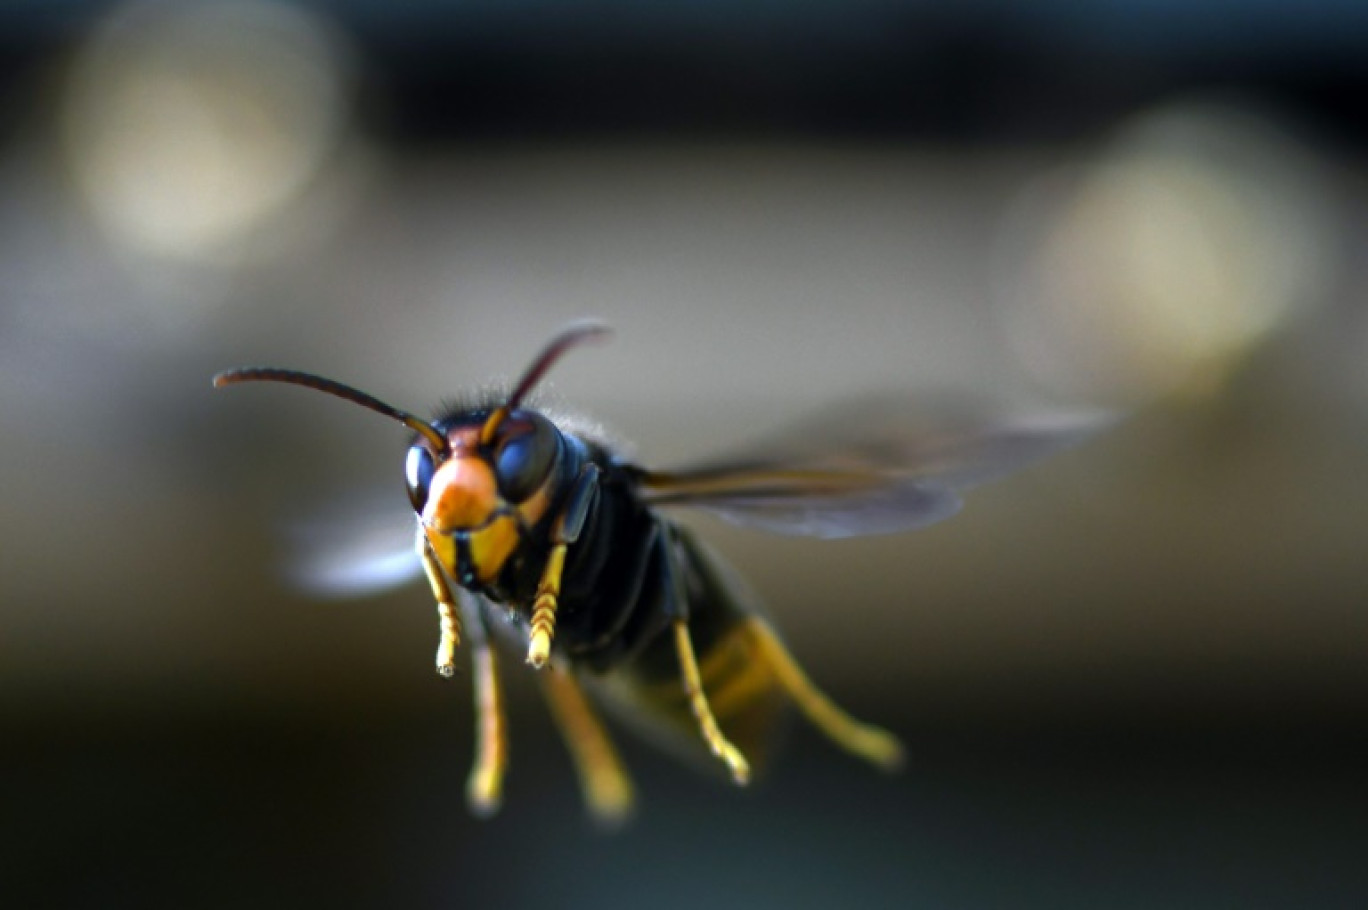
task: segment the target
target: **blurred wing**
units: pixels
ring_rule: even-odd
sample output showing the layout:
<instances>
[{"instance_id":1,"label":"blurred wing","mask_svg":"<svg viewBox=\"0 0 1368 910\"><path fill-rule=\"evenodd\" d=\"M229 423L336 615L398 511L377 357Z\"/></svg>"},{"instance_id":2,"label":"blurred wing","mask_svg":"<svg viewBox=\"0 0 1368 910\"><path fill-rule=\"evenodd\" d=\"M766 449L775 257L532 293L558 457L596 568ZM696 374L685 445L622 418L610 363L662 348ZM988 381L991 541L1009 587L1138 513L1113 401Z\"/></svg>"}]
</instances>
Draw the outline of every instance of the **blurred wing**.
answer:
<instances>
[{"instance_id":1,"label":"blurred wing","mask_svg":"<svg viewBox=\"0 0 1368 910\"><path fill-rule=\"evenodd\" d=\"M646 472L641 479L648 501L657 505L686 505L701 508L730 522L775 533L831 539L915 530L952 516L960 509L962 491L1006 475L1081 441L1113 422L1099 415L1074 415L979 424L965 420L916 421L903 424L885 419L872 433L860 434L808 426L793 436L798 453L788 458L743 458L699 469L664 473ZM842 443L824 452L812 442L832 438Z\"/></svg>"},{"instance_id":2,"label":"blurred wing","mask_svg":"<svg viewBox=\"0 0 1368 910\"><path fill-rule=\"evenodd\" d=\"M821 492L793 492L768 496L720 496L714 502L703 496L689 504L707 511L732 524L787 536L805 536L830 539L893 533L918 529L952 516L961 508L962 500L953 490L933 483L909 483L902 485L886 483L855 492L836 494Z\"/></svg>"},{"instance_id":3,"label":"blurred wing","mask_svg":"<svg viewBox=\"0 0 1368 910\"><path fill-rule=\"evenodd\" d=\"M285 574L293 585L311 594L331 598L364 596L381 592L412 581L421 574L421 563L415 549L416 520L403 499L391 496L367 496L328 506L307 519L287 522L284 527L287 547Z\"/></svg>"}]
</instances>

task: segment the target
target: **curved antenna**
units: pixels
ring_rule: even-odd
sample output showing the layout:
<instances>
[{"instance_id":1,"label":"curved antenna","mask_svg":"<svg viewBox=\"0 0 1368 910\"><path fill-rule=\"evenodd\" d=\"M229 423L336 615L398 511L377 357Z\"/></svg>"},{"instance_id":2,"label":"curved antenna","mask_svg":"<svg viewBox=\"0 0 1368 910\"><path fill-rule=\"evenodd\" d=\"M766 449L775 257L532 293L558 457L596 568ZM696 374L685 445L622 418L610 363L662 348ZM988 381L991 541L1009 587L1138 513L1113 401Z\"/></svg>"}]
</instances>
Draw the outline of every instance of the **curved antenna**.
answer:
<instances>
[{"instance_id":1,"label":"curved antenna","mask_svg":"<svg viewBox=\"0 0 1368 910\"><path fill-rule=\"evenodd\" d=\"M555 362L571 348L587 342L605 339L613 332L606 324L593 320L585 320L571 323L547 344L524 373L506 400L493 411L481 428L480 445L489 445L500 425L508 415L536 385Z\"/></svg>"},{"instance_id":2,"label":"curved antenna","mask_svg":"<svg viewBox=\"0 0 1368 910\"><path fill-rule=\"evenodd\" d=\"M396 420L414 430L431 442L439 455L448 452L447 439L435 426L415 416L384 403L370 395L339 382L308 373L287 369L264 367L242 367L223 371L212 378L213 386L219 388L238 383L264 381L294 384L324 392L349 401Z\"/></svg>"}]
</instances>

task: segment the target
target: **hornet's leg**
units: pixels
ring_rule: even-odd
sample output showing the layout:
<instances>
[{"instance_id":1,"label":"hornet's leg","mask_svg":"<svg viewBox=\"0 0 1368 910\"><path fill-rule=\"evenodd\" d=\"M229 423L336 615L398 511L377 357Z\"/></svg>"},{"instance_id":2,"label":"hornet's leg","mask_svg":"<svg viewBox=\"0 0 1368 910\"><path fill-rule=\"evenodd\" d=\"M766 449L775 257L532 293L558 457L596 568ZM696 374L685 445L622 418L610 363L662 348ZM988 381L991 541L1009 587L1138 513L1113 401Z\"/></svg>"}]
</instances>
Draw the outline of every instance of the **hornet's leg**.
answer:
<instances>
[{"instance_id":1,"label":"hornet's leg","mask_svg":"<svg viewBox=\"0 0 1368 910\"><path fill-rule=\"evenodd\" d=\"M540 670L549 659L551 644L554 634L561 580L567 549L567 542L555 540L549 553L536 593L530 624L527 662Z\"/></svg>"},{"instance_id":2,"label":"hornet's leg","mask_svg":"<svg viewBox=\"0 0 1368 910\"><path fill-rule=\"evenodd\" d=\"M771 628L762 620L752 617L748 622L748 627L760 659L772 670L782 687L794 700L808 720L842 748L886 770L896 770L903 761L903 749L897 738L883 729L857 721L838 706L813 684Z\"/></svg>"},{"instance_id":3,"label":"hornet's leg","mask_svg":"<svg viewBox=\"0 0 1368 910\"><path fill-rule=\"evenodd\" d=\"M588 808L597 820L608 825L616 825L625 820L630 813L633 801L633 786L606 731L575 678L557 666L540 676L545 695L573 759Z\"/></svg>"},{"instance_id":4,"label":"hornet's leg","mask_svg":"<svg viewBox=\"0 0 1368 910\"><path fill-rule=\"evenodd\" d=\"M591 463L586 465L576 479L565 506L552 525L550 539L552 545L537 588L530 624L527 662L538 669L545 665L550 655L563 570L568 546L576 542L597 496L599 472L597 467Z\"/></svg>"},{"instance_id":5,"label":"hornet's leg","mask_svg":"<svg viewBox=\"0 0 1368 910\"><path fill-rule=\"evenodd\" d=\"M441 633L436 658L436 668L441 675L449 678L455 674L455 649L459 645L461 630L461 620L452 592L439 561L424 535L419 533L418 551L435 599L440 617Z\"/></svg>"},{"instance_id":6,"label":"hornet's leg","mask_svg":"<svg viewBox=\"0 0 1368 910\"><path fill-rule=\"evenodd\" d=\"M696 719L702 736L713 753L727 765L736 784L743 785L749 781L750 773L749 764L742 753L725 737L718 725L702 687L700 674L686 619L678 618L673 621L677 659L680 666L684 690L692 712Z\"/></svg>"},{"instance_id":7,"label":"hornet's leg","mask_svg":"<svg viewBox=\"0 0 1368 910\"><path fill-rule=\"evenodd\" d=\"M462 605L470 632L476 721L476 750L475 761L467 781L467 801L473 813L486 817L497 811L501 802L503 781L508 761L508 746L503 693L498 673L497 654L488 639L478 606L470 597L462 597Z\"/></svg>"}]
</instances>

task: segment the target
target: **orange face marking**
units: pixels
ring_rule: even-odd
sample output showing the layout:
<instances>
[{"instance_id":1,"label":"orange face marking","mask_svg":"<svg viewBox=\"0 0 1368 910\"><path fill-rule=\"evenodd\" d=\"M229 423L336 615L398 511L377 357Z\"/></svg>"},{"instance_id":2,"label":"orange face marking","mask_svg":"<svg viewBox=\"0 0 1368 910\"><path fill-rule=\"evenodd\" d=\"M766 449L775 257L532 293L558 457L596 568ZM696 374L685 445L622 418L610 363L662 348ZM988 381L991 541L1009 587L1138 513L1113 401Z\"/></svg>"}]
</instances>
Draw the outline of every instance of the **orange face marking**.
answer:
<instances>
[{"instance_id":1,"label":"orange face marking","mask_svg":"<svg viewBox=\"0 0 1368 910\"><path fill-rule=\"evenodd\" d=\"M457 452L439 467L434 474L430 485L429 498L422 516L425 525L440 533L449 533L476 528L484 525L500 506L496 480L490 465L476 456Z\"/></svg>"},{"instance_id":2,"label":"orange face marking","mask_svg":"<svg viewBox=\"0 0 1368 910\"><path fill-rule=\"evenodd\" d=\"M478 527L486 523L502 504L497 489L497 483L491 467L478 453L478 431L474 428L460 428L448 432L449 456L435 471L430 483L427 503L421 515L424 527L439 534L449 534Z\"/></svg>"}]
</instances>

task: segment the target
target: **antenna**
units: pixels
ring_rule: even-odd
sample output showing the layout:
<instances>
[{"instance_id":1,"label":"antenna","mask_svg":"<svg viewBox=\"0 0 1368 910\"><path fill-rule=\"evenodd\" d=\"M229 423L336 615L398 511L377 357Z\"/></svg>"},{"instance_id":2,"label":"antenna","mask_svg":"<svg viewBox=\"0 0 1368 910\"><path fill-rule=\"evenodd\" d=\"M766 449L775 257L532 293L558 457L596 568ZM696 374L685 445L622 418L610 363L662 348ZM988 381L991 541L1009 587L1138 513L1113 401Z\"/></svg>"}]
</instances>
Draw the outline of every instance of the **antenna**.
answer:
<instances>
[{"instance_id":1,"label":"antenna","mask_svg":"<svg viewBox=\"0 0 1368 910\"><path fill-rule=\"evenodd\" d=\"M384 403L372 396L339 382L308 373L286 369L266 367L241 367L224 371L213 377L213 387L218 388L245 382L276 382L298 385L317 390L352 402L396 420L414 430L431 442L439 456L447 453L448 445L445 436L433 425L422 419Z\"/></svg>"}]
</instances>

